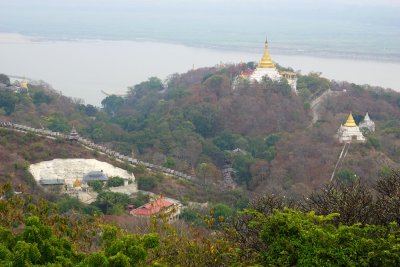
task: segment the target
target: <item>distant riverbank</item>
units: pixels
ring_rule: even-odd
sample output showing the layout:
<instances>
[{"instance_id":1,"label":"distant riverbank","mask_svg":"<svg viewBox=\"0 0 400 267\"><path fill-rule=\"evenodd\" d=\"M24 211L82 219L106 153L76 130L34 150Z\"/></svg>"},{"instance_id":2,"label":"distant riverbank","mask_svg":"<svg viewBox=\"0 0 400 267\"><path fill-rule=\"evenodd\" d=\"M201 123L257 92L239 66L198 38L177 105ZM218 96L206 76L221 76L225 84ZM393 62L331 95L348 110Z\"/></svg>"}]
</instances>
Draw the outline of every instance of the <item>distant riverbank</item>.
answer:
<instances>
[{"instance_id":1,"label":"distant riverbank","mask_svg":"<svg viewBox=\"0 0 400 267\"><path fill-rule=\"evenodd\" d=\"M29 77L37 80L41 79L49 83L57 90L68 96L84 99L86 103L98 105L105 96L100 91L115 93L125 92L128 87L154 76L164 79L170 74L185 72L193 68L212 66L221 63L236 63L260 60L264 47L260 44L259 53L251 53L208 49L188 47L183 45L142 41L112 41L90 40L64 41L37 41L18 35L0 35L0 73ZM368 84L391 88L400 92L400 63L312 57L308 56L284 55L276 54L271 47L271 53L273 60L283 66L290 66L305 73L312 71L322 72L322 75L330 79L343 80L360 84Z\"/></svg>"}]
</instances>

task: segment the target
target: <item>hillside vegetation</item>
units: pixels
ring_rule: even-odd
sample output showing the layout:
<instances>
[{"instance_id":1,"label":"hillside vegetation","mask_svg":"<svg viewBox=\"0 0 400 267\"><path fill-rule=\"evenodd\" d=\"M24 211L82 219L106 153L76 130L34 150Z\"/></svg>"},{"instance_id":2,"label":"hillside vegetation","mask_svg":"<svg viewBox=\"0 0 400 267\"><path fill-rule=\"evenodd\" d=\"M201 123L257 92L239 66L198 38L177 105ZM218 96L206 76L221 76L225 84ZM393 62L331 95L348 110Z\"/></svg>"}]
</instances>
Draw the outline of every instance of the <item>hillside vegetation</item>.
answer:
<instances>
[{"instance_id":1,"label":"hillside vegetation","mask_svg":"<svg viewBox=\"0 0 400 267\"><path fill-rule=\"evenodd\" d=\"M73 209L62 211L59 205L42 200L33 201L29 194L15 195L8 184L1 184L0 189L0 237L0 265L5 266L174 266L339 266L345 265L360 266L398 266L400 262L400 231L398 223L400 222L399 201L400 177L399 173L392 173L387 177L379 179L372 189L357 181L346 184L329 184L322 189L311 194L306 202L291 201L281 196L267 194L254 200L247 208L237 213L228 215L218 215L212 211L202 219L205 226L201 228L183 223L169 225L161 220L150 219L150 227L142 233L131 233L115 226L104 224L101 217L81 214Z\"/></svg>"},{"instance_id":2,"label":"hillside vegetation","mask_svg":"<svg viewBox=\"0 0 400 267\"><path fill-rule=\"evenodd\" d=\"M341 149L334 136L340 124L345 122L348 114L351 110L358 122L367 111L377 126L377 131L369 135L367 145L351 145L347 158L339 169L337 179L345 179L357 176L370 183L380 174L399 166L400 158L399 134L400 130L400 94L393 91L341 82L330 81L315 73L298 76L298 95L292 93L286 82L276 82L266 79L260 83L241 82L232 90L233 78L252 64L243 64L212 68L204 68L190 71L184 74L173 74L164 82L154 77L130 88L125 97L109 96L102 101L102 110L44 89L31 87L30 93L14 94L3 92L14 104L8 107L3 106L2 118L38 127L43 126L55 131L68 132L74 124L80 134L128 155L189 173L195 172L204 185L219 185L223 179L220 170L226 160L230 160L236 172L235 181L251 193L258 194L267 191L298 197L328 182ZM310 102L327 89L343 91L324 102L320 111L320 120L312 126Z\"/></svg>"}]
</instances>

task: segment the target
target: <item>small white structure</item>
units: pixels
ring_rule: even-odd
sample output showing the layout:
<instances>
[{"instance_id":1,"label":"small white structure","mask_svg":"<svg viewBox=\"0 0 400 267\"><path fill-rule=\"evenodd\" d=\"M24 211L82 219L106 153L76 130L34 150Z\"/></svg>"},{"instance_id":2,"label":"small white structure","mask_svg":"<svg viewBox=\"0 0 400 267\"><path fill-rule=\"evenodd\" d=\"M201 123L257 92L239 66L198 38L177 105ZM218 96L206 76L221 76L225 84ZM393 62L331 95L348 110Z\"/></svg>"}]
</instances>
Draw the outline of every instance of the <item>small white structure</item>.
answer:
<instances>
[{"instance_id":1,"label":"small white structure","mask_svg":"<svg viewBox=\"0 0 400 267\"><path fill-rule=\"evenodd\" d=\"M351 112L350 113L346 122L344 125L341 125L337 133L337 137L338 137L340 143L354 143L352 142L359 143L364 143L367 141L366 140L356 123L355 122Z\"/></svg>"},{"instance_id":2,"label":"small white structure","mask_svg":"<svg viewBox=\"0 0 400 267\"><path fill-rule=\"evenodd\" d=\"M66 139L69 141L78 141L79 139L79 135L76 130L74 126L73 126L71 131L69 135Z\"/></svg>"},{"instance_id":3,"label":"small white structure","mask_svg":"<svg viewBox=\"0 0 400 267\"><path fill-rule=\"evenodd\" d=\"M367 112L365 116L363 121L361 123L360 121L359 127L361 130L365 130L370 132L374 132L375 130L375 124L370 118L368 112Z\"/></svg>"}]
</instances>

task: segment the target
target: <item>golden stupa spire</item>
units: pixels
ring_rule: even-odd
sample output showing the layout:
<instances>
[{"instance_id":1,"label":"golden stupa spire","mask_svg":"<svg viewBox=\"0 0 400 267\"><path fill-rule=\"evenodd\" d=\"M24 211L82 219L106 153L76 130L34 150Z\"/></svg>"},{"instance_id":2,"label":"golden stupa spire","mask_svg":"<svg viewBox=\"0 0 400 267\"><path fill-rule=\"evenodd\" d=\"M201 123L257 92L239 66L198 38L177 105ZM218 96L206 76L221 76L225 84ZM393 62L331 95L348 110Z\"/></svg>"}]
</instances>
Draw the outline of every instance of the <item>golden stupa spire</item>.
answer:
<instances>
[{"instance_id":1,"label":"golden stupa spire","mask_svg":"<svg viewBox=\"0 0 400 267\"><path fill-rule=\"evenodd\" d=\"M76 179L73 184L73 187L81 187L81 181L77 179Z\"/></svg>"},{"instance_id":2,"label":"golden stupa spire","mask_svg":"<svg viewBox=\"0 0 400 267\"><path fill-rule=\"evenodd\" d=\"M268 43L267 38L265 42L265 47L263 56L260 63L259 63L258 67L261 68L275 68L275 66L271 59L270 55L269 54L268 47Z\"/></svg>"},{"instance_id":3,"label":"golden stupa spire","mask_svg":"<svg viewBox=\"0 0 400 267\"><path fill-rule=\"evenodd\" d=\"M357 126L354 119L352 115L352 113L350 113L346 122L344 125L346 127L355 127Z\"/></svg>"},{"instance_id":4,"label":"golden stupa spire","mask_svg":"<svg viewBox=\"0 0 400 267\"><path fill-rule=\"evenodd\" d=\"M23 79L20 84L21 88L26 89L28 89L27 82L25 79Z\"/></svg>"}]
</instances>

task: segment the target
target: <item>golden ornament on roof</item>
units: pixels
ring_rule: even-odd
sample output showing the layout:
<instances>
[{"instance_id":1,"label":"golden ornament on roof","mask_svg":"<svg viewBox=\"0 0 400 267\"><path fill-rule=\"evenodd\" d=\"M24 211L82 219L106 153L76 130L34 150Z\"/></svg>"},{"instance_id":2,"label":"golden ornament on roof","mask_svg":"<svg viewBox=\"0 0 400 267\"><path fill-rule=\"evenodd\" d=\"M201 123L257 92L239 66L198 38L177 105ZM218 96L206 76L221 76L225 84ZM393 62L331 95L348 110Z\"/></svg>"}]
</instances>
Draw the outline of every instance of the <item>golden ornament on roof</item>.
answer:
<instances>
[{"instance_id":1,"label":"golden ornament on roof","mask_svg":"<svg viewBox=\"0 0 400 267\"><path fill-rule=\"evenodd\" d=\"M73 184L73 187L81 187L81 181L77 179L76 179Z\"/></svg>"},{"instance_id":2,"label":"golden ornament on roof","mask_svg":"<svg viewBox=\"0 0 400 267\"><path fill-rule=\"evenodd\" d=\"M355 127L357 126L354 119L352 115L352 113L350 113L346 122L344 125L346 127Z\"/></svg>"}]
</instances>

